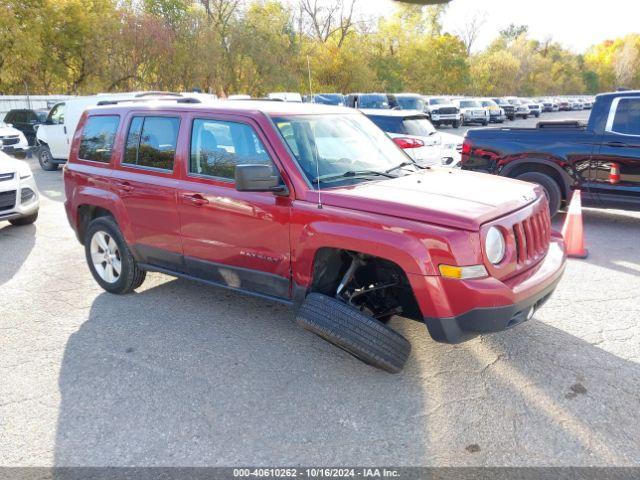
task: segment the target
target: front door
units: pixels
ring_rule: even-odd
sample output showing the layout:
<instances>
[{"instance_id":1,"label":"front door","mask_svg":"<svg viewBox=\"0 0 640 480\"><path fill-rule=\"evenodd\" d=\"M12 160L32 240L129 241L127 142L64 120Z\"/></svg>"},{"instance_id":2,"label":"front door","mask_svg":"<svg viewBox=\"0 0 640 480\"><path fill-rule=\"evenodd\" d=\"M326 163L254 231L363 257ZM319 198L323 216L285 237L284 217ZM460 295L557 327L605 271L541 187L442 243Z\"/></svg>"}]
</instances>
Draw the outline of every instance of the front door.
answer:
<instances>
[{"instance_id":1,"label":"front door","mask_svg":"<svg viewBox=\"0 0 640 480\"><path fill-rule=\"evenodd\" d=\"M69 151L69 140L65 122L65 113L66 107L65 103L59 103L52 108L50 112L46 123L39 128L45 129L45 137L53 158L60 159L67 159Z\"/></svg>"},{"instance_id":2,"label":"front door","mask_svg":"<svg viewBox=\"0 0 640 480\"><path fill-rule=\"evenodd\" d=\"M614 99L609 117L598 152L593 157L590 175L590 182L591 193L596 194L596 198L609 203L617 203L630 206L635 205L640 206L640 97L625 97Z\"/></svg>"},{"instance_id":3,"label":"front door","mask_svg":"<svg viewBox=\"0 0 640 480\"><path fill-rule=\"evenodd\" d=\"M257 125L248 120L242 121L221 116L202 115L191 117L190 152L178 193L178 209L180 216L185 265L192 275L226 286L280 298L290 298L290 267L289 222L291 203L289 196L280 196L267 192L240 192L235 189L234 172L237 164L270 164L276 169L271 152Z\"/></svg>"}]
</instances>

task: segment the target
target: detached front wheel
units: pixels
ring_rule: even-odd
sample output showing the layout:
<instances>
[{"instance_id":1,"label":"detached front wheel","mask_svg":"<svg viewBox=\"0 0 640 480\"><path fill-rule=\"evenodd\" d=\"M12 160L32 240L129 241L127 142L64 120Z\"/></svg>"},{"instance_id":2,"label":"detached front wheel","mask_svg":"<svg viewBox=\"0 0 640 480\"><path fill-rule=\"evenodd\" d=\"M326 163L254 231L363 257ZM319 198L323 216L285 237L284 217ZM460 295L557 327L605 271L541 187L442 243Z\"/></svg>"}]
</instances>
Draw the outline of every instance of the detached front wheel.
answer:
<instances>
[{"instance_id":1,"label":"detached front wheel","mask_svg":"<svg viewBox=\"0 0 640 480\"><path fill-rule=\"evenodd\" d=\"M385 324L349 305L337 299L317 293L311 293L306 298L297 315L296 321L298 325L340 348L367 364L391 373L399 373L403 368L409 356L411 348L408 340Z\"/></svg>"}]
</instances>

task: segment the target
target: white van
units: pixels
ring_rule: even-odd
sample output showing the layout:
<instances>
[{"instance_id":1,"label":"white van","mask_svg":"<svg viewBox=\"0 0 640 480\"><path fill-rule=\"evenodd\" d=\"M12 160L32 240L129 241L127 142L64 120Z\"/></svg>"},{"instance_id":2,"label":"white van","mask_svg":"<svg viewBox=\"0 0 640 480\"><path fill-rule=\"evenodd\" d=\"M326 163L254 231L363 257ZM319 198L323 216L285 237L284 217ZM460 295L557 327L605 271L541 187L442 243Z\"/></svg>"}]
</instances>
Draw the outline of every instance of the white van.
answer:
<instances>
[{"instance_id":1,"label":"white van","mask_svg":"<svg viewBox=\"0 0 640 480\"><path fill-rule=\"evenodd\" d=\"M78 97L58 103L52 107L44 124L38 126L36 134L36 147L35 151L41 167L45 170L51 171L57 169L59 165L65 163L69 156L71 143L77 126L84 110L90 107L96 106L100 102L153 97L174 96L194 96L194 94L180 94L165 92L127 92L114 94L101 94L90 96Z\"/></svg>"}]
</instances>

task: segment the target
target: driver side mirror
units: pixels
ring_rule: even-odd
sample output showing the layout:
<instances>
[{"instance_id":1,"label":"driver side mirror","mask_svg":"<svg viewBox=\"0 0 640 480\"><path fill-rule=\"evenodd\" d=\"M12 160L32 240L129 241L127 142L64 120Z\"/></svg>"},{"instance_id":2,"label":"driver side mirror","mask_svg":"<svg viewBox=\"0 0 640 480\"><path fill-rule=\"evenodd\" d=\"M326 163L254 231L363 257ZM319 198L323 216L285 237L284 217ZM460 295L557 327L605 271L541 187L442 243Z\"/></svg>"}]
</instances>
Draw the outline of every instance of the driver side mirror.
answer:
<instances>
[{"instance_id":1,"label":"driver side mirror","mask_svg":"<svg viewBox=\"0 0 640 480\"><path fill-rule=\"evenodd\" d=\"M235 168L236 191L259 192L271 192L283 195L289 194L286 186L282 184L279 176L275 174L272 167L268 165L237 165Z\"/></svg>"}]
</instances>

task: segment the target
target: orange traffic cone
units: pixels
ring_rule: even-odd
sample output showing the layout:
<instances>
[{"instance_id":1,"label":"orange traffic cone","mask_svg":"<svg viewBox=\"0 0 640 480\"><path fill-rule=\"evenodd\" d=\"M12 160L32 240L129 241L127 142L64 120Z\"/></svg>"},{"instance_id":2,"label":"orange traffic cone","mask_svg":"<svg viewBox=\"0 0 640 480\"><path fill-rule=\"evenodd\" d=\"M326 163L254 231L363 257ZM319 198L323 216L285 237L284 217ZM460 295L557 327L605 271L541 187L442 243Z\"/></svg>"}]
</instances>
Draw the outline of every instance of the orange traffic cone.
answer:
<instances>
[{"instance_id":1,"label":"orange traffic cone","mask_svg":"<svg viewBox=\"0 0 640 480\"><path fill-rule=\"evenodd\" d=\"M614 185L619 183L620 181L620 167L618 163L613 162L611 163L609 179L610 184Z\"/></svg>"},{"instance_id":2,"label":"orange traffic cone","mask_svg":"<svg viewBox=\"0 0 640 480\"><path fill-rule=\"evenodd\" d=\"M573 194L562 230L562 235L565 241L568 256L572 258L587 258L588 252L584 245L584 241L580 190L575 190Z\"/></svg>"}]
</instances>

